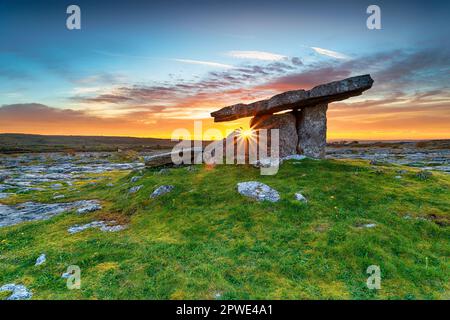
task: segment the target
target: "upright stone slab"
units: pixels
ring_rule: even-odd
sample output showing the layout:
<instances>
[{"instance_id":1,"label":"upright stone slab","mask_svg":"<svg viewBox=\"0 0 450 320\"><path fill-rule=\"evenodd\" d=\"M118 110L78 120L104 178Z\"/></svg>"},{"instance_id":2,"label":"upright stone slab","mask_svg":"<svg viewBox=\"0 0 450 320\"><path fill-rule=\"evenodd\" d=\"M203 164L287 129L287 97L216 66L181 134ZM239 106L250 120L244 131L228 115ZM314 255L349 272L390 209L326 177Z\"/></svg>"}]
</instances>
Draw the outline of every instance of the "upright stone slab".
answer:
<instances>
[{"instance_id":1,"label":"upright stone slab","mask_svg":"<svg viewBox=\"0 0 450 320\"><path fill-rule=\"evenodd\" d=\"M297 147L298 141L298 136L296 126L296 117L292 111L288 113L281 114L275 115L268 115L256 116L250 120L250 124L251 128L255 130L262 129L267 129L269 138L268 145L269 149L271 145L270 134L269 130L274 129L279 129L279 157L284 157L289 155L296 154Z\"/></svg>"},{"instance_id":2,"label":"upright stone slab","mask_svg":"<svg viewBox=\"0 0 450 320\"><path fill-rule=\"evenodd\" d=\"M326 113L328 106L327 104L320 104L312 107L304 108L297 112L298 147L297 148L298 153L313 158L325 158L326 139L327 123Z\"/></svg>"}]
</instances>

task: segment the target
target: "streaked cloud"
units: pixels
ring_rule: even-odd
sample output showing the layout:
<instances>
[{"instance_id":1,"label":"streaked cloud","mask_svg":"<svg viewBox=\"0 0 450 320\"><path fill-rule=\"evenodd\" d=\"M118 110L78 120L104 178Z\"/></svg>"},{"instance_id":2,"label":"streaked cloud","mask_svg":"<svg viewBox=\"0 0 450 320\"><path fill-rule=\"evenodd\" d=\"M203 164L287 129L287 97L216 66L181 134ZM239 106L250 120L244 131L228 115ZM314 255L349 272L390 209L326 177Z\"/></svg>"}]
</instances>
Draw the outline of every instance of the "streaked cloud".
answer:
<instances>
[{"instance_id":1,"label":"streaked cloud","mask_svg":"<svg viewBox=\"0 0 450 320\"><path fill-rule=\"evenodd\" d=\"M227 55L234 58L247 59L253 60L274 61L279 61L287 59L288 57L284 55L273 53L261 51L228 51Z\"/></svg>"},{"instance_id":2,"label":"streaked cloud","mask_svg":"<svg viewBox=\"0 0 450 320\"><path fill-rule=\"evenodd\" d=\"M349 56L339 52L322 48L316 47L311 47L315 52L319 54L337 59L347 60L351 58Z\"/></svg>"},{"instance_id":3,"label":"streaked cloud","mask_svg":"<svg viewBox=\"0 0 450 320\"><path fill-rule=\"evenodd\" d=\"M208 61L195 60L187 59L171 59L174 61L190 64L202 65L211 67L226 68L228 69L235 68L231 65L214 62Z\"/></svg>"}]
</instances>

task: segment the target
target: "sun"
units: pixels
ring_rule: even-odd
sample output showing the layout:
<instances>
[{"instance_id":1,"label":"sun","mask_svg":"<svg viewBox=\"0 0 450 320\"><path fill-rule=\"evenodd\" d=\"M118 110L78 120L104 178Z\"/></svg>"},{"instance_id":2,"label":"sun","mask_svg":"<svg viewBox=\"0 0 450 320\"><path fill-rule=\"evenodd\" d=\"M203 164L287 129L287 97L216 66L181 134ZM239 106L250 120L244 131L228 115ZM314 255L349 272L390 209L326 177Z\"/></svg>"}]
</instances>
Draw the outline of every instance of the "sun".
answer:
<instances>
[{"instance_id":1,"label":"sun","mask_svg":"<svg viewBox=\"0 0 450 320\"><path fill-rule=\"evenodd\" d=\"M252 129L249 129L245 130L241 130L240 133L240 137L241 137L245 139L247 139L247 140L252 138L254 134L254 131Z\"/></svg>"}]
</instances>

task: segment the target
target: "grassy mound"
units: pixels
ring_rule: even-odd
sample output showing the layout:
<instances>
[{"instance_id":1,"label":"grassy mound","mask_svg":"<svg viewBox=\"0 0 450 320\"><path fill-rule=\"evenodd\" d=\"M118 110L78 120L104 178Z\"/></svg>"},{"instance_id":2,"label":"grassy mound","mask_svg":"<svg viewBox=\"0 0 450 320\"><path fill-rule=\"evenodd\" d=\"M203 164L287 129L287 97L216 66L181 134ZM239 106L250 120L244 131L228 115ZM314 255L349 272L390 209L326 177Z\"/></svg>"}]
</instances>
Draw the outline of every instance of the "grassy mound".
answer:
<instances>
[{"instance_id":1,"label":"grassy mound","mask_svg":"<svg viewBox=\"0 0 450 320\"><path fill-rule=\"evenodd\" d=\"M303 160L285 162L276 176L261 176L258 169L248 166L196 166L194 171L183 168L170 169L166 175L148 169L137 182L131 183L129 178L138 174L109 173L108 177L115 185L109 188L106 183L77 185L78 191L68 191L64 200L97 199L103 201L104 210L84 215L67 213L45 221L25 223L0 229L0 285L7 283L25 284L33 293L33 299L287 299L449 299L450 213L450 176L436 172L430 177L417 176L417 170L396 166L372 166L362 161ZM256 202L237 194L236 183L250 180L266 183L280 192L281 200L277 203ZM94 220L115 220L129 227L115 234L92 229L71 235L66 231L71 225L90 222ZM70 264L81 267L81 290L68 290L61 275ZM381 267L381 290L369 290L366 285L367 269L371 264ZM43 192L19 196L10 201L51 201L51 193ZM176 186L172 192L155 199L149 197L152 191L163 183ZM40 266L33 266L40 253L47 253L47 262ZM309 200L306 204L295 200L295 192L301 192ZM135 195L127 194L131 186L144 185Z\"/></svg>"}]
</instances>

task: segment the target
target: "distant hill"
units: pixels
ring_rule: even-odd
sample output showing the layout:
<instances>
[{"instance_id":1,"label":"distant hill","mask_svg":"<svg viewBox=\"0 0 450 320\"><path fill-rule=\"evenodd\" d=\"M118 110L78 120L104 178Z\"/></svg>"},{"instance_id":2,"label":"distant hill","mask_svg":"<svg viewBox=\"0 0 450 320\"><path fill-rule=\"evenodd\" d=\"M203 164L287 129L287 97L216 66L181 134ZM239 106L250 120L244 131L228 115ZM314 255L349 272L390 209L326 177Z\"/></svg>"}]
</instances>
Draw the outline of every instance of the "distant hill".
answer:
<instances>
[{"instance_id":1,"label":"distant hill","mask_svg":"<svg viewBox=\"0 0 450 320\"><path fill-rule=\"evenodd\" d=\"M96 136L56 136L21 134L6 134L0 134L0 153L45 152L78 151L116 151L119 149L132 149L138 151L147 151L172 148L176 143L168 139L148 138L120 137Z\"/></svg>"}]
</instances>

